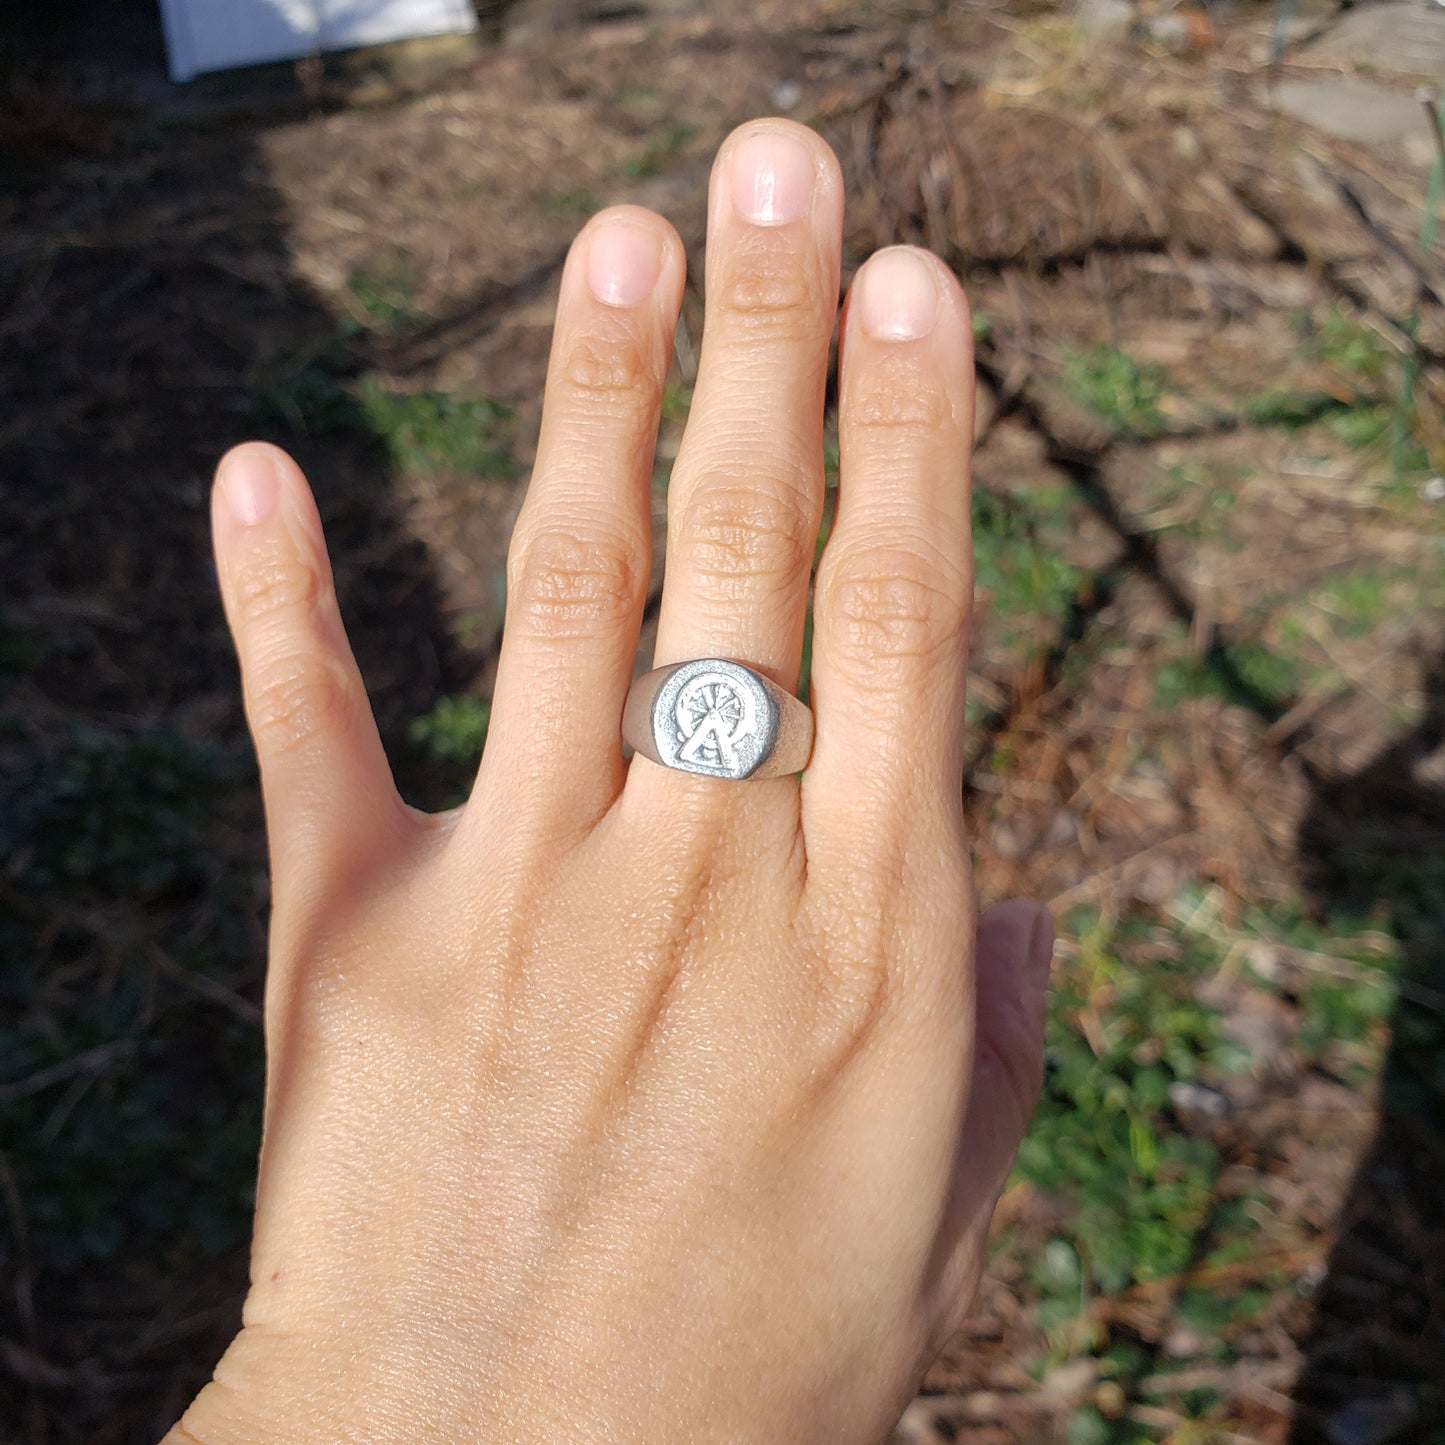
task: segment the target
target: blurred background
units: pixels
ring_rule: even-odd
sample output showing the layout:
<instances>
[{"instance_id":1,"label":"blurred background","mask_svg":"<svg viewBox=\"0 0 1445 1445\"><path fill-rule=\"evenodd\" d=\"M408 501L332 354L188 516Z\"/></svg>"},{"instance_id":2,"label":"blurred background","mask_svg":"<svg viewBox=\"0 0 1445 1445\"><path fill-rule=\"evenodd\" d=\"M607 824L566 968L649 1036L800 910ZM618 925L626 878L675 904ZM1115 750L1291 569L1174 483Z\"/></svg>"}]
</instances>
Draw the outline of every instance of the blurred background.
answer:
<instances>
[{"instance_id":1,"label":"blurred background","mask_svg":"<svg viewBox=\"0 0 1445 1445\"><path fill-rule=\"evenodd\" d=\"M1445 263L1437 239L1444 152L1431 98L1445 82L1445 11L1413 1L1212 4L821 0L530 0L479 7L477 32L169 83L155 0L8 0L0 34L0 1441L130 1443L156 1439L193 1395L237 1325L259 1125L266 881L256 783L207 543L206 488L219 452L250 435L289 446L312 476L332 545L343 609L406 795L430 807L462 797L482 743L503 603L502 557L530 463L556 282L568 241L593 209L627 199L669 214L700 273L707 167L729 127L760 112L793 114L833 142L849 179L848 272L875 246L906 238L938 249L970 288L979 350L978 587L967 797L984 901L1029 891L1048 899L1062 928L1045 1101L997 1220L993 1267L973 1315L898 1426L898 1442L1445 1442ZM653 489L658 522L692 381L702 297L692 289L679 335Z\"/></svg>"}]
</instances>

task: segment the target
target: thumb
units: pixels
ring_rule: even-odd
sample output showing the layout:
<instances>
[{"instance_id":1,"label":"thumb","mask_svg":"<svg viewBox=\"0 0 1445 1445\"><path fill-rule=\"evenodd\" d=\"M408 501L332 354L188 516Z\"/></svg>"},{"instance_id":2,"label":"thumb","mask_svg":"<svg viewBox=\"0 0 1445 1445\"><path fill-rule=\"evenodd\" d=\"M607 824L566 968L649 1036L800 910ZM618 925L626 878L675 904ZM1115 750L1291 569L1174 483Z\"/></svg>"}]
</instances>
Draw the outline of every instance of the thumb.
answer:
<instances>
[{"instance_id":1,"label":"thumb","mask_svg":"<svg viewBox=\"0 0 1445 1445\"><path fill-rule=\"evenodd\" d=\"M1048 910L1034 901L1016 898L993 907L978 922L975 970L976 1016L973 1075L959 1158L968 1178L960 1181L985 1221L1006 1181L1037 1104L1043 1080L1047 987L1054 946L1054 926Z\"/></svg>"}]
</instances>

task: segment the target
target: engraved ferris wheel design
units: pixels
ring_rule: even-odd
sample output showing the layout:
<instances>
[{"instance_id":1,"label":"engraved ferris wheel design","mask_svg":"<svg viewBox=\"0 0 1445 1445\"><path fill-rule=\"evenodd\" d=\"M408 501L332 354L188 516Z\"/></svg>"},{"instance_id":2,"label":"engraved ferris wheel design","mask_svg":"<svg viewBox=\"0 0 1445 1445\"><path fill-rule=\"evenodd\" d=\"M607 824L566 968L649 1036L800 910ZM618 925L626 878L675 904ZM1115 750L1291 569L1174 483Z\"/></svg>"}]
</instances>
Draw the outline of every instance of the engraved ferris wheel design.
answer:
<instances>
[{"instance_id":1,"label":"engraved ferris wheel design","mask_svg":"<svg viewBox=\"0 0 1445 1445\"><path fill-rule=\"evenodd\" d=\"M751 692L720 672L703 672L692 678L682 688L677 699L675 713L681 745L679 760L733 769L738 767L737 747L757 729L756 704Z\"/></svg>"}]
</instances>

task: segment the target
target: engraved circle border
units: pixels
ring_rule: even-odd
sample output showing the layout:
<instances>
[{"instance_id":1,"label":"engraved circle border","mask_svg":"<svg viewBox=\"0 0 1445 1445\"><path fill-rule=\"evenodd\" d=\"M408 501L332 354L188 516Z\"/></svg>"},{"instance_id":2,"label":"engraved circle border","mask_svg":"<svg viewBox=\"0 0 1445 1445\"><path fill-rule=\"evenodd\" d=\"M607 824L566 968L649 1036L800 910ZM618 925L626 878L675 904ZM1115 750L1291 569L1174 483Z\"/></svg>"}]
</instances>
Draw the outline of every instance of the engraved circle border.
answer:
<instances>
[{"instance_id":1,"label":"engraved circle border","mask_svg":"<svg viewBox=\"0 0 1445 1445\"><path fill-rule=\"evenodd\" d=\"M772 752L778 736L780 720L779 706L758 674L744 664L721 658L702 658L678 665L659 689L651 709L651 723L654 741L661 759L670 767L697 774L733 779L746 779L765 762ZM695 760L685 761L680 757L682 742L678 739L675 715L678 699L683 689L694 677L707 672L718 672L752 696L757 726L752 735L741 740L737 746L739 765L732 769Z\"/></svg>"}]
</instances>

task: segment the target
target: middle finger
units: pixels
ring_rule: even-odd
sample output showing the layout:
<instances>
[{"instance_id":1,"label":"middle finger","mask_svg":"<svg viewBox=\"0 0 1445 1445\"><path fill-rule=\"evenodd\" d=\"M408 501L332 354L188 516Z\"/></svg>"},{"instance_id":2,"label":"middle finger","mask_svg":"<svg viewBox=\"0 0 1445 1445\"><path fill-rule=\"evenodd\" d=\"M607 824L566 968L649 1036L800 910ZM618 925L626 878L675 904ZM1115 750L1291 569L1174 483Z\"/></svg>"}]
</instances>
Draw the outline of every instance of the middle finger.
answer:
<instances>
[{"instance_id":1,"label":"middle finger","mask_svg":"<svg viewBox=\"0 0 1445 1445\"><path fill-rule=\"evenodd\" d=\"M710 194L705 327L692 410L669 488L666 572L654 666L705 656L730 657L748 663L792 691L798 681L807 590L821 513L823 489L822 428L829 344L838 302L843 188L837 161L825 143L802 125L773 119L745 126L725 141L713 172Z\"/></svg>"}]
</instances>

